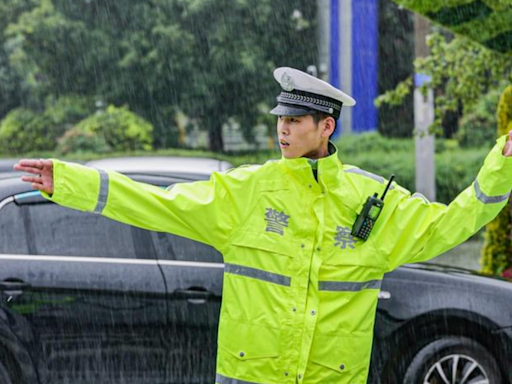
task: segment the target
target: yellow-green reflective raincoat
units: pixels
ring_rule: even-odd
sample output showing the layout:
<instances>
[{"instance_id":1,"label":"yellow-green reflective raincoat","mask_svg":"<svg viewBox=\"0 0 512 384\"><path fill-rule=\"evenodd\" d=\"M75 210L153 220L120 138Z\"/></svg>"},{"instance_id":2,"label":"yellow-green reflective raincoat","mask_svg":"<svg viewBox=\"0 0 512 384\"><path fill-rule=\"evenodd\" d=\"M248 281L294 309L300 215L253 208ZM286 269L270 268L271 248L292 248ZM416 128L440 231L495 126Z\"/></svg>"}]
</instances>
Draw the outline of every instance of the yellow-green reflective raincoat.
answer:
<instances>
[{"instance_id":1,"label":"yellow-green reflective raincoat","mask_svg":"<svg viewBox=\"0 0 512 384\"><path fill-rule=\"evenodd\" d=\"M487 157L475 181L449 205L428 202L421 194L412 194L395 183L387 194L382 212L368 240L364 242L351 236L350 230L367 197L377 192L381 195L387 182L384 178L341 163L336 152L318 161L318 183L306 158L272 160L260 166L243 166L224 173L214 173L209 181L179 184L167 190L133 181L123 175L54 160L54 195L45 197L59 204L81 210L100 213L107 217L146 229L169 232L212 245L223 254L225 265L222 306L219 333L216 384L260 384L304 383L365 384L368 376L374 321L379 291L383 275L403 264L428 260L464 241L498 214L507 202L512 185L512 160L501 153L507 138L503 135Z\"/></svg>"}]
</instances>

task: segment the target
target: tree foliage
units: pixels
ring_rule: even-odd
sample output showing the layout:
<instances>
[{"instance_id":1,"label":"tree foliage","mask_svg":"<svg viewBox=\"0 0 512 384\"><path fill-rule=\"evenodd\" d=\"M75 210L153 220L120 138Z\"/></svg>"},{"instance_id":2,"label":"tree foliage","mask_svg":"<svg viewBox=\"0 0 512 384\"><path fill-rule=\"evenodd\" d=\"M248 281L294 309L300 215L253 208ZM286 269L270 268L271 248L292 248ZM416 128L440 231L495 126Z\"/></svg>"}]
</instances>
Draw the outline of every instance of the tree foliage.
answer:
<instances>
[{"instance_id":1,"label":"tree foliage","mask_svg":"<svg viewBox=\"0 0 512 384\"><path fill-rule=\"evenodd\" d=\"M82 97L69 95L56 99L49 97L45 100L45 108L41 111L34 111L29 108L22 107L11 110L3 120L0 125L0 153L11 154L19 154L30 151L51 150L55 149L57 143L57 139L68 129L94 111L89 100Z\"/></svg>"},{"instance_id":2,"label":"tree foliage","mask_svg":"<svg viewBox=\"0 0 512 384\"><path fill-rule=\"evenodd\" d=\"M54 150L56 143L56 138L60 136L63 132L54 132L51 120L46 114L37 114L29 109L23 108L18 108L9 112L0 125L0 153L11 154L19 154L31 151L35 151Z\"/></svg>"},{"instance_id":3,"label":"tree foliage","mask_svg":"<svg viewBox=\"0 0 512 384\"><path fill-rule=\"evenodd\" d=\"M414 46L414 18L410 11L401 8L391 0L380 0L379 5L379 42L378 46L379 58L378 92L381 94L395 87L399 83L413 74ZM414 125L413 98L411 93L400 102L393 105L382 105L378 114L379 123L378 130L381 134L390 137L411 137Z\"/></svg>"},{"instance_id":4,"label":"tree foliage","mask_svg":"<svg viewBox=\"0 0 512 384\"><path fill-rule=\"evenodd\" d=\"M434 90L435 96L435 121L430 129L435 132L442 132L442 122L447 113L462 110L463 114L471 112L485 93L500 86L504 79L512 78L512 64L509 57L490 50L464 37L450 38L439 31L435 31L427 37L427 44L430 49L430 55L424 58L417 58L414 63L415 72L430 76L432 82L424 84L421 88L425 95L429 88ZM404 97L412 91L413 87L412 78L408 78L397 85L395 89L377 97L376 105L389 104L394 105L402 102Z\"/></svg>"},{"instance_id":5,"label":"tree foliage","mask_svg":"<svg viewBox=\"0 0 512 384\"><path fill-rule=\"evenodd\" d=\"M110 104L105 111L100 111L93 115L79 122L75 128L77 133L81 132L85 133L84 137L88 137L87 133L91 133L103 139L107 147L112 150L117 151L151 150L152 146L152 140L153 126L144 119L130 111L125 107L118 108Z\"/></svg>"},{"instance_id":6,"label":"tree foliage","mask_svg":"<svg viewBox=\"0 0 512 384\"><path fill-rule=\"evenodd\" d=\"M503 82L503 85L491 90L487 93L481 96L475 106L460 119L459 128L454 137L461 147L487 147L491 148L496 137L497 117L496 112L501 95L507 84Z\"/></svg>"},{"instance_id":7,"label":"tree foliage","mask_svg":"<svg viewBox=\"0 0 512 384\"><path fill-rule=\"evenodd\" d=\"M394 0L398 3L408 9L412 10L449 29L456 34L460 36L465 36L471 40L495 51L512 55L512 25L509 20L512 20L512 2L509 0L432 0L428 1L422 0Z\"/></svg>"},{"instance_id":8,"label":"tree foliage","mask_svg":"<svg viewBox=\"0 0 512 384\"><path fill-rule=\"evenodd\" d=\"M25 105L35 110L40 109L48 95L78 94L100 100L105 104L129 105L130 109L150 121L155 128L155 147L178 145L176 128L173 123L175 112L182 111L198 120L203 128L209 131L213 149L222 150L221 125L230 118L238 119L249 138L253 124L261 115L261 105L272 106L278 89L271 74L273 68L280 65L288 65L303 69L315 62L317 52L314 16L317 4L306 0L289 0L277 2L266 0L254 2L246 0L156 0L141 2L122 0L91 0L80 2L61 0L4 0L11 16L2 24L4 44L0 54L0 85L3 85L1 68L5 68L10 75L9 82L25 90L16 103Z\"/></svg>"}]
</instances>

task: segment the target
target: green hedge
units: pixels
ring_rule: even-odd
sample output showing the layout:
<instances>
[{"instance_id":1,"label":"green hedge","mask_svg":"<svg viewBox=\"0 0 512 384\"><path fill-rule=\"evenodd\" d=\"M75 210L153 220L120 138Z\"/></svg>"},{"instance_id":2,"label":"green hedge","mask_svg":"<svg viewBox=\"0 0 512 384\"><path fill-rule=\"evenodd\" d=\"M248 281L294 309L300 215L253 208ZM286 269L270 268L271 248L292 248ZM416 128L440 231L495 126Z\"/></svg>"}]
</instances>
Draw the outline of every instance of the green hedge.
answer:
<instances>
[{"instance_id":1,"label":"green hedge","mask_svg":"<svg viewBox=\"0 0 512 384\"><path fill-rule=\"evenodd\" d=\"M57 153L60 155L66 155L71 153L75 154L82 153L87 153L94 152L100 154L105 154L111 150L107 144L104 137L93 132L85 131L77 127L75 127L65 132L65 133L62 137L58 139Z\"/></svg>"},{"instance_id":2,"label":"green hedge","mask_svg":"<svg viewBox=\"0 0 512 384\"><path fill-rule=\"evenodd\" d=\"M55 132L51 119L47 116L43 114L38 114L28 109L20 108L10 111L0 124L0 153L11 154L19 154L31 151L42 151L55 149L55 137L59 137L62 132Z\"/></svg>"},{"instance_id":3,"label":"green hedge","mask_svg":"<svg viewBox=\"0 0 512 384\"><path fill-rule=\"evenodd\" d=\"M63 135L65 131L88 115L93 112L93 105L91 101L83 97L77 96L64 96L57 99L52 98L48 98L45 103L45 107L43 111L34 111L30 109L20 108L10 111L0 123L0 149L1 153L13 155L35 151L49 151L54 150L57 144L57 139Z\"/></svg>"},{"instance_id":4,"label":"green hedge","mask_svg":"<svg viewBox=\"0 0 512 384\"><path fill-rule=\"evenodd\" d=\"M96 152L101 154L112 151L151 150L153 141L153 126L148 122L125 107L109 106L106 111L94 113L94 107L91 101L82 97L67 96L57 99L47 99L44 111L37 112L26 108L18 108L8 113L0 123L0 154L5 156L55 150L59 154L65 154L75 152Z\"/></svg>"},{"instance_id":5,"label":"green hedge","mask_svg":"<svg viewBox=\"0 0 512 384\"><path fill-rule=\"evenodd\" d=\"M78 135L82 134L84 138L88 136L92 139L92 134L99 136L106 145L108 151L116 151L151 150L153 141L153 126L141 117L130 111L125 107L116 107L111 105L103 112L97 113L83 120L76 125L74 133ZM63 148L63 143L70 144L66 137L62 139L59 149L62 152L66 152ZM75 151L83 148L71 148L67 151Z\"/></svg>"}]
</instances>

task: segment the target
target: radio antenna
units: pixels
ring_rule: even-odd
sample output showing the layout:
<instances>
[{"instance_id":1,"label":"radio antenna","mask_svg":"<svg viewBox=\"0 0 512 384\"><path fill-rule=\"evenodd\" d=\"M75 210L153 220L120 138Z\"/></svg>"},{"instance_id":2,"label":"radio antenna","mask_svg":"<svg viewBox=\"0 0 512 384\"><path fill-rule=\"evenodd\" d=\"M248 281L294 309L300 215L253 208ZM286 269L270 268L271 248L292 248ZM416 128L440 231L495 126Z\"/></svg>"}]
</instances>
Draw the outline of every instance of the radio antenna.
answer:
<instances>
[{"instance_id":1,"label":"radio antenna","mask_svg":"<svg viewBox=\"0 0 512 384\"><path fill-rule=\"evenodd\" d=\"M390 178L385 190L384 190L383 194L381 198L381 200L384 200L384 198L393 180L395 176L393 173L390 177Z\"/></svg>"}]
</instances>

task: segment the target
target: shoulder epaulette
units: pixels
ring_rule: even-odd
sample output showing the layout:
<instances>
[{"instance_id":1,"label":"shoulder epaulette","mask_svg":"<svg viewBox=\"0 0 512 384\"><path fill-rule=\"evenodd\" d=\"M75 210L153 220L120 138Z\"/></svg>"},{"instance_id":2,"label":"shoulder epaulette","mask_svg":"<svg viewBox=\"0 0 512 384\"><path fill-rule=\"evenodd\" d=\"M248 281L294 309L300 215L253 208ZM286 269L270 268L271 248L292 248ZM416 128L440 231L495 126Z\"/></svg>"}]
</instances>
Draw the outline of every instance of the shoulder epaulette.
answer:
<instances>
[{"instance_id":1,"label":"shoulder epaulette","mask_svg":"<svg viewBox=\"0 0 512 384\"><path fill-rule=\"evenodd\" d=\"M230 173L237 170L244 169L254 168L255 171L263 166L260 164L242 164L244 165L239 165L241 166L231 168L224 172L225 173Z\"/></svg>"},{"instance_id":2,"label":"shoulder epaulette","mask_svg":"<svg viewBox=\"0 0 512 384\"><path fill-rule=\"evenodd\" d=\"M371 179L380 183L380 184L384 184L388 181L383 177L372 173L359 168L354 166L350 166L346 167L344 165L344 172L347 173L357 174L367 178Z\"/></svg>"}]
</instances>

